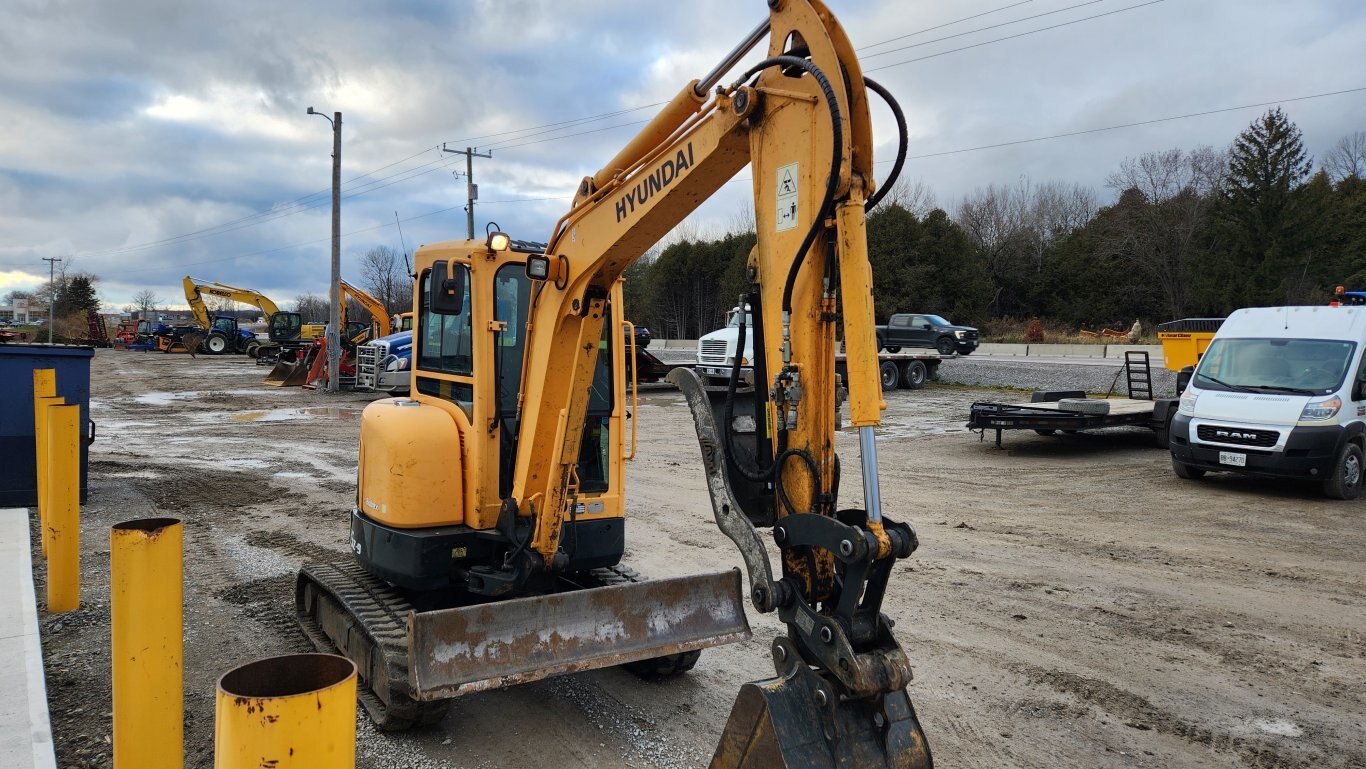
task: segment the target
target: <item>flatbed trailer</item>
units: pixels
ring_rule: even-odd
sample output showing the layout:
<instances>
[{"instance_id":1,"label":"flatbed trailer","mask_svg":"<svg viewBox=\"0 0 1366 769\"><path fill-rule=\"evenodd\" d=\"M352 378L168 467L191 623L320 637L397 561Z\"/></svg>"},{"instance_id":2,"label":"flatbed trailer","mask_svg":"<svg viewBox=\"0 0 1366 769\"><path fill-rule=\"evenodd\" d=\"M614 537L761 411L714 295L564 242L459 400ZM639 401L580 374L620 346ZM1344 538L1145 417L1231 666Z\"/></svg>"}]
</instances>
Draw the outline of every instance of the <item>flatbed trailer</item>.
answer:
<instances>
[{"instance_id":1,"label":"flatbed trailer","mask_svg":"<svg viewBox=\"0 0 1366 769\"><path fill-rule=\"evenodd\" d=\"M917 390L923 388L928 380L935 378L938 367L944 360L960 357L957 353L945 355L931 351L926 353L904 352L893 353L881 352L878 356L880 381L884 392L901 388ZM725 391L730 371L729 367L697 365L696 370L704 383L704 389L711 391ZM847 382L847 358L844 352L836 353L836 372ZM752 387L752 368L746 367L741 370L741 383L746 387Z\"/></svg>"},{"instance_id":2,"label":"flatbed trailer","mask_svg":"<svg viewBox=\"0 0 1366 769\"><path fill-rule=\"evenodd\" d=\"M1164 449L1168 447L1170 422L1180 401L1175 398L1154 399L1151 386L1151 373L1147 352L1126 352L1125 372L1128 376L1129 398L1087 398L1085 391L1039 391L1032 394L1031 402L1011 404L980 402L972 403L967 428L975 430L995 430L995 447L1001 448L1003 431L1030 429L1042 435L1051 435L1060 430L1068 433L1093 429L1127 426L1148 427L1154 431L1157 444Z\"/></svg>"}]
</instances>

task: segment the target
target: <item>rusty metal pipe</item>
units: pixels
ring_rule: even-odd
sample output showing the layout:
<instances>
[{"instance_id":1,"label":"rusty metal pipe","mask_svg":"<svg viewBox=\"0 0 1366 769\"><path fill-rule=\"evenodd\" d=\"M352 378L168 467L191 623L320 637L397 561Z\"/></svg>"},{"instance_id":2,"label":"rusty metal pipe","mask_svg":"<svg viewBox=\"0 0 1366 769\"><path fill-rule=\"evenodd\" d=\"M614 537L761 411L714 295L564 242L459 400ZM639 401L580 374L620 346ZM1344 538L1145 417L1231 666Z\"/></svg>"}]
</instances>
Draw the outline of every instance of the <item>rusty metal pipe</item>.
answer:
<instances>
[{"instance_id":1,"label":"rusty metal pipe","mask_svg":"<svg viewBox=\"0 0 1366 769\"><path fill-rule=\"evenodd\" d=\"M113 760L115 769L180 769L184 766L183 707L183 524L176 518L148 518L115 524L110 530L113 706Z\"/></svg>"},{"instance_id":2,"label":"rusty metal pipe","mask_svg":"<svg viewBox=\"0 0 1366 769\"><path fill-rule=\"evenodd\" d=\"M215 769L354 769L355 761L357 672L354 663L342 656L323 654L298 654L263 659L234 668L219 679L216 700L215 729Z\"/></svg>"}]
</instances>

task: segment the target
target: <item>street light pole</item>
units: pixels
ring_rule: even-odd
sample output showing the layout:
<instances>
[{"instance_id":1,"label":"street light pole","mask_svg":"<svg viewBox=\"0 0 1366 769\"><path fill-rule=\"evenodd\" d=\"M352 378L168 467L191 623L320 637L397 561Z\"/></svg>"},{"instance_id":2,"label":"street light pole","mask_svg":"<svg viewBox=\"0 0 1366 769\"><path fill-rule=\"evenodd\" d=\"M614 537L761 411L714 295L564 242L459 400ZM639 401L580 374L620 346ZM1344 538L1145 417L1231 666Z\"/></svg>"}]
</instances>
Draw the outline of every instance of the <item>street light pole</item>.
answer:
<instances>
[{"instance_id":1,"label":"street light pole","mask_svg":"<svg viewBox=\"0 0 1366 769\"><path fill-rule=\"evenodd\" d=\"M333 148L332 189L332 240L329 318L326 337L327 373L327 391L336 392L340 390L340 373L339 368L342 336L340 302L340 182L342 113L338 110L331 119L309 106L307 113L322 116L332 124L334 137Z\"/></svg>"},{"instance_id":2,"label":"street light pole","mask_svg":"<svg viewBox=\"0 0 1366 769\"><path fill-rule=\"evenodd\" d=\"M50 266L49 295L50 300L49 305L49 312L47 322L49 334L48 343L53 344L55 301L56 290L55 279L55 263L63 261L61 258L42 258L43 261L48 261Z\"/></svg>"}]
</instances>

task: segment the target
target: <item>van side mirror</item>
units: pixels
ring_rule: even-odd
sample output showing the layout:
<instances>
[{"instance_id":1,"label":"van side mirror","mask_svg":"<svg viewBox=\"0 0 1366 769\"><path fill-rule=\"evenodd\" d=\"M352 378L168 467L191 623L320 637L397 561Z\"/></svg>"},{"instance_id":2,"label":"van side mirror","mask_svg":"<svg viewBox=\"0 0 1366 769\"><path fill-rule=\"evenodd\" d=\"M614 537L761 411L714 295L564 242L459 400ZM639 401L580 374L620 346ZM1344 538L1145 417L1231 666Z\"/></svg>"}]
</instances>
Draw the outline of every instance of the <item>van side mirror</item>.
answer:
<instances>
[{"instance_id":1,"label":"van side mirror","mask_svg":"<svg viewBox=\"0 0 1366 769\"><path fill-rule=\"evenodd\" d=\"M463 308L465 293L465 271L457 264L453 271L446 260L435 261L431 269L429 284L428 307L433 313L444 315L459 315Z\"/></svg>"}]
</instances>

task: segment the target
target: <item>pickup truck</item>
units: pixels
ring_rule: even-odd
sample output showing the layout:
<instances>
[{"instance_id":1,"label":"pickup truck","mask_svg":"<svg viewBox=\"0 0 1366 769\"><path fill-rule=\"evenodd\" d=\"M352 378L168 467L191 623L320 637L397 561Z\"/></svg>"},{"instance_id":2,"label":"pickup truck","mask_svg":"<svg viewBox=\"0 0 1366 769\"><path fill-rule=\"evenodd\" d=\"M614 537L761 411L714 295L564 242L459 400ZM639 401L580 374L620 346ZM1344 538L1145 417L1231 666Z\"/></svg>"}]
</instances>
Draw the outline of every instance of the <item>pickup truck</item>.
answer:
<instances>
[{"instance_id":1,"label":"pickup truck","mask_svg":"<svg viewBox=\"0 0 1366 769\"><path fill-rule=\"evenodd\" d=\"M890 316L888 325L875 327L879 348L895 354L905 347L931 348L943 355L967 355L976 350L979 343L979 333L976 328L954 325L938 315L901 313Z\"/></svg>"}]
</instances>

